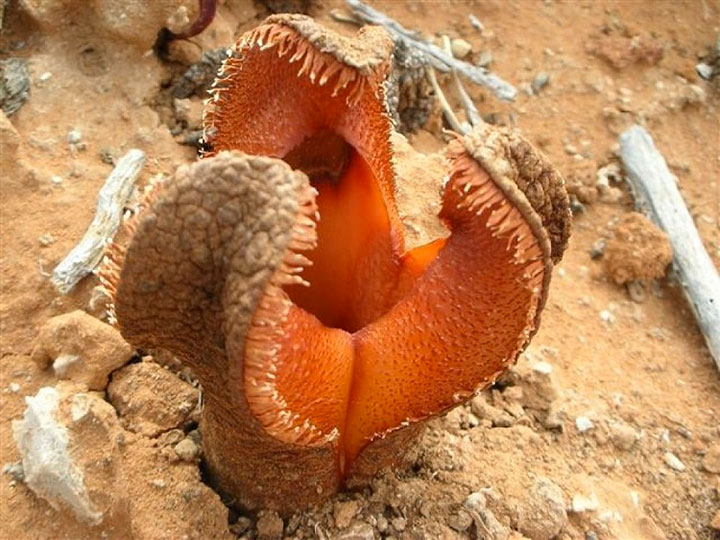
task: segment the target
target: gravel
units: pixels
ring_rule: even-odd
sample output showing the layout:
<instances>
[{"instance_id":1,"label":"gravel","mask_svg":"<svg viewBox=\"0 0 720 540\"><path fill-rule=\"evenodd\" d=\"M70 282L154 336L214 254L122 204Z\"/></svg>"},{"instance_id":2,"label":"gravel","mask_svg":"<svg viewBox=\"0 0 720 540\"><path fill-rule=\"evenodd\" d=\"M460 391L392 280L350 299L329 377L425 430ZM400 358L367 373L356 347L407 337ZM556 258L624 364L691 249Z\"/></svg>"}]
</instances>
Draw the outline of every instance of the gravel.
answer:
<instances>
[{"instance_id":1,"label":"gravel","mask_svg":"<svg viewBox=\"0 0 720 540\"><path fill-rule=\"evenodd\" d=\"M194 461L199 454L199 448L191 438L185 438L177 444L174 448L175 452L180 459L184 461Z\"/></svg>"},{"instance_id":2,"label":"gravel","mask_svg":"<svg viewBox=\"0 0 720 540\"><path fill-rule=\"evenodd\" d=\"M584 433L594 428L594 423L588 418L584 416L580 416L576 418L575 423L577 429L580 433Z\"/></svg>"},{"instance_id":3,"label":"gravel","mask_svg":"<svg viewBox=\"0 0 720 540\"><path fill-rule=\"evenodd\" d=\"M539 72L533 79L531 86L533 93L537 95L549 82L550 78L549 74L545 72Z\"/></svg>"},{"instance_id":4,"label":"gravel","mask_svg":"<svg viewBox=\"0 0 720 540\"><path fill-rule=\"evenodd\" d=\"M260 512L256 527L259 540L279 540L282 538L284 527L284 523L276 511L268 511L266 512Z\"/></svg>"},{"instance_id":5,"label":"gravel","mask_svg":"<svg viewBox=\"0 0 720 540\"><path fill-rule=\"evenodd\" d=\"M674 454L668 451L663 456L664 461L670 468L679 472L685 471L686 467L682 461Z\"/></svg>"}]
</instances>

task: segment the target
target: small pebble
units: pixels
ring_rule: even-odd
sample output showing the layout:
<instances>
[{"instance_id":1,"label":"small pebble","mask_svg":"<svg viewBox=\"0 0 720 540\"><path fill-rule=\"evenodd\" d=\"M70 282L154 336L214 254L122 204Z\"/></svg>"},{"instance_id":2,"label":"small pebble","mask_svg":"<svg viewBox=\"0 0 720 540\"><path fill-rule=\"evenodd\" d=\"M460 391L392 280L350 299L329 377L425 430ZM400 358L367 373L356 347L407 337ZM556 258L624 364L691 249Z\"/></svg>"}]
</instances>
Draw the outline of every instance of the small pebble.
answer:
<instances>
[{"instance_id":1,"label":"small pebble","mask_svg":"<svg viewBox=\"0 0 720 540\"><path fill-rule=\"evenodd\" d=\"M52 234L48 233L44 233L44 234L40 236L38 240L41 246L43 247L47 247L54 243L55 239Z\"/></svg>"},{"instance_id":2,"label":"small pebble","mask_svg":"<svg viewBox=\"0 0 720 540\"><path fill-rule=\"evenodd\" d=\"M74 145L80 143L82 139L82 133L78 130L72 130L68 132L66 139L69 144Z\"/></svg>"},{"instance_id":3,"label":"small pebble","mask_svg":"<svg viewBox=\"0 0 720 540\"><path fill-rule=\"evenodd\" d=\"M343 501L335 503L333 510L333 514L335 525L338 529L343 529L349 526L351 521L355 516L359 510L361 504L357 501L354 500L350 501Z\"/></svg>"},{"instance_id":4,"label":"small pebble","mask_svg":"<svg viewBox=\"0 0 720 540\"><path fill-rule=\"evenodd\" d=\"M484 495L480 492L473 492L468 496L464 502L464 506L469 509L476 511L486 505L486 500Z\"/></svg>"},{"instance_id":5,"label":"small pebble","mask_svg":"<svg viewBox=\"0 0 720 540\"><path fill-rule=\"evenodd\" d=\"M531 87L533 91L536 96L549 82L550 77L548 73L544 72L540 72L534 77L532 82Z\"/></svg>"},{"instance_id":6,"label":"small pebble","mask_svg":"<svg viewBox=\"0 0 720 540\"><path fill-rule=\"evenodd\" d=\"M564 147L564 151L569 155L574 155L578 154L578 150L577 149L574 145L570 144L566 144Z\"/></svg>"},{"instance_id":7,"label":"small pebble","mask_svg":"<svg viewBox=\"0 0 720 540\"><path fill-rule=\"evenodd\" d=\"M465 58L472 50L472 45L464 39L456 38L451 41L451 49L453 56L459 59Z\"/></svg>"},{"instance_id":8,"label":"small pebble","mask_svg":"<svg viewBox=\"0 0 720 540\"><path fill-rule=\"evenodd\" d=\"M278 513L274 511L267 512L260 512L256 525L259 540L280 540L282 537L284 528L284 524Z\"/></svg>"},{"instance_id":9,"label":"small pebble","mask_svg":"<svg viewBox=\"0 0 720 540\"><path fill-rule=\"evenodd\" d=\"M545 375L550 375L553 369L551 364L543 361L538 361L531 366L531 369L536 372Z\"/></svg>"},{"instance_id":10,"label":"small pebble","mask_svg":"<svg viewBox=\"0 0 720 540\"><path fill-rule=\"evenodd\" d=\"M483 50L480 54L476 63L480 67L487 68L492 63L493 59L492 53L487 50Z\"/></svg>"},{"instance_id":11,"label":"small pebble","mask_svg":"<svg viewBox=\"0 0 720 540\"><path fill-rule=\"evenodd\" d=\"M401 532L405 530L407 522L405 518L401 517L396 517L391 520L391 524L394 529L398 532Z\"/></svg>"},{"instance_id":12,"label":"small pebble","mask_svg":"<svg viewBox=\"0 0 720 540\"><path fill-rule=\"evenodd\" d=\"M696 71L700 77L706 80L711 80L714 71L712 66L704 63L700 63L696 65Z\"/></svg>"},{"instance_id":13,"label":"small pebble","mask_svg":"<svg viewBox=\"0 0 720 540\"><path fill-rule=\"evenodd\" d=\"M527 496L517 507L517 530L526 537L536 540L551 540L558 537L559 533L567 527L568 519L563 490L547 478L538 477L528 491Z\"/></svg>"},{"instance_id":14,"label":"small pebble","mask_svg":"<svg viewBox=\"0 0 720 540\"><path fill-rule=\"evenodd\" d=\"M110 165L115 165L115 159L112 154L112 153L109 149L105 148L100 150L99 156L102 162L103 162Z\"/></svg>"},{"instance_id":15,"label":"small pebble","mask_svg":"<svg viewBox=\"0 0 720 540\"><path fill-rule=\"evenodd\" d=\"M20 482L24 481L24 471L23 466L21 461L16 462L4 463L2 470L3 474L10 476L14 481Z\"/></svg>"},{"instance_id":16,"label":"small pebble","mask_svg":"<svg viewBox=\"0 0 720 540\"><path fill-rule=\"evenodd\" d=\"M483 24L474 14L470 14L468 17L471 24L474 28L481 32L482 32L486 29L485 28Z\"/></svg>"},{"instance_id":17,"label":"small pebble","mask_svg":"<svg viewBox=\"0 0 720 540\"><path fill-rule=\"evenodd\" d=\"M584 416L580 416L576 418L575 422L577 430L581 433L588 431L594 428L594 423L588 418Z\"/></svg>"},{"instance_id":18,"label":"small pebble","mask_svg":"<svg viewBox=\"0 0 720 540\"><path fill-rule=\"evenodd\" d=\"M193 461L197 456L200 450L192 439L186 437L182 440L174 447L174 451L181 460L186 461Z\"/></svg>"},{"instance_id":19,"label":"small pebble","mask_svg":"<svg viewBox=\"0 0 720 540\"><path fill-rule=\"evenodd\" d=\"M448 526L456 531L461 532L468 530L472 524L473 520L471 516L466 511L461 510L454 514L448 517L447 522Z\"/></svg>"},{"instance_id":20,"label":"small pebble","mask_svg":"<svg viewBox=\"0 0 720 540\"><path fill-rule=\"evenodd\" d=\"M63 181L62 177L58 175L52 175L51 178L51 182L56 185L61 185Z\"/></svg>"},{"instance_id":21,"label":"small pebble","mask_svg":"<svg viewBox=\"0 0 720 540\"><path fill-rule=\"evenodd\" d=\"M591 511L595 511L599 506L599 502L595 493L591 493L590 497L586 497L582 495L578 494L574 495L572 499L571 508L574 513L581 513Z\"/></svg>"},{"instance_id":22,"label":"small pebble","mask_svg":"<svg viewBox=\"0 0 720 540\"><path fill-rule=\"evenodd\" d=\"M626 288L628 292L629 297L636 303L644 303L647 297L645 287L641 281L637 280L633 280L626 283Z\"/></svg>"},{"instance_id":23,"label":"small pebble","mask_svg":"<svg viewBox=\"0 0 720 540\"><path fill-rule=\"evenodd\" d=\"M584 214L586 213L586 208L584 204L573 194L569 197L570 201L570 205L571 211L573 215Z\"/></svg>"},{"instance_id":24,"label":"small pebble","mask_svg":"<svg viewBox=\"0 0 720 540\"><path fill-rule=\"evenodd\" d=\"M589 252L591 259L595 260L603 256L606 248L606 241L603 237L594 242L590 248Z\"/></svg>"},{"instance_id":25,"label":"small pebble","mask_svg":"<svg viewBox=\"0 0 720 540\"><path fill-rule=\"evenodd\" d=\"M151 481L151 485L156 488L161 489L165 488L167 484L165 480L161 479L155 479Z\"/></svg>"},{"instance_id":26,"label":"small pebble","mask_svg":"<svg viewBox=\"0 0 720 540\"><path fill-rule=\"evenodd\" d=\"M80 359L79 355L63 354L57 357L53 362L52 366L55 376L60 379L64 379L69 378L68 373L71 367L77 363Z\"/></svg>"},{"instance_id":27,"label":"small pebble","mask_svg":"<svg viewBox=\"0 0 720 540\"><path fill-rule=\"evenodd\" d=\"M8 388L11 393L15 393L19 392L20 388L20 386L19 384L15 382L11 382L10 384L9 382Z\"/></svg>"},{"instance_id":28,"label":"small pebble","mask_svg":"<svg viewBox=\"0 0 720 540\"><path fill-rule=\"evenodd\" d=\"M45 72L40 75L38 80L41 82L45 82L51 79L52 77L52 73L50 72Z\"/></svg>"},{"instance_id":29,"label":"small pebble","mask_svg":"<svg viewBox=\"0 0 720 540\"><path fill-rule=\"evenodd\" d=\"M242 535L249 530L252 524L251 519L245 516L240 516L235 523L231 524L229 528L230 532L239 536Z\"/></svg>"},{"instance_id":30,"label":"small pebble","mask_svg":"<svg viewBox=\"0 0 720 540\"><path fill-rule=\"evenodd\" d=\"M638 439L638 434L632 427L622 422L614 422L609 425L612 443L618 448L622 450L630 450L632 447Z\"/></svg>"},{"instance_id":31,"label":"small pebble","mask_svg":"<svg viewBox=\"0 0 720 540\"><path fill-rule=\"evenodd\" d=\"M613 324L616 320L614 315L608 310L602 310L599 315L601 319L605 322L609 324Z\"/></svg>"},{"instance_id":32,"label":"small pebble","mask_svg":"<svg viewBox=\"0 0 720 540\"><path fill-rule=\"evenodd\" d=\"M664 462L672 469L680 472L685 471L686 467L682 461L676 456L671 452L666 452L663 457Z\"/></svg>"}]
</instances>

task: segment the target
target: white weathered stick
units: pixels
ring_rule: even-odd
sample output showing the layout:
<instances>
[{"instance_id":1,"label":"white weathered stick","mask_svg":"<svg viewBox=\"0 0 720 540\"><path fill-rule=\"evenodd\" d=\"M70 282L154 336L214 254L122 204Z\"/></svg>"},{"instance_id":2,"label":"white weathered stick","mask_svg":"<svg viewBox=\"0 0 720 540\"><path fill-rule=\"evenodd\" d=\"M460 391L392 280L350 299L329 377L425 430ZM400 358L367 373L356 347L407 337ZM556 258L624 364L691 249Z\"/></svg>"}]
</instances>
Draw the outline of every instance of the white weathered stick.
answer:
<instances>
[{"instance_id":1,"label":"white weathered stick","mask_svg":"<svg viewBox=\"0 0 720 540\"><path fill-rule=\"evenodd\" d=\"M66 294L84 277L91 272L101 260L105 246L111 241L121 222L125 205L146 159L143 151L132 149L120 159L100 190L94 218L82 239L58 265L53 272L51 281L61 293Z\"/></svg>"},{"instance_id":2,"label":"white weathered stick","mask_svg":"<svg viewBox=\"0 0 720 540\"><path fill-rule=\"evenodd\" d=\"M368 23L383 26L395 40L403 40L409 47L420 51L431 65L442 72L447 72L453 69L478 84L488 87L498 98L509 101L514 100L517 94L516 88L496 75L485 69L457 59L447 54L444 50L421 38L418 34L407 29L386 15L370 7L358 0L345 0L355 16Z\"/></svg>"},{"instance_id":3,"label":"white weathered stick","mask_svg":"<svg viewBox=\"0 0 720 540\"><path fill-rule=\"evenodd\" d=\"M465 134L468 132L459 120L452 109L437 80L434 69L431 67L426 67L426 75L439 102L442 111L451 128L458 133Z\"/></svg>"},{"instance_id":4,"label":"white weathered stick","mask_svg":"<svg viewBox=\"0 0 720 540\"><path fill-rule=\"evenodd\" d=\"M480 125L484 122L483 121L478 111L469 95L465 89L455 69L452 69L452 76L458 95L465 110L469 124L473 127ZM443 35L442 38L445 51L452 56L451 42L448 36Z\"/></svg>"},{"instance_id":5,"label":"white weathered stick","mask_svg":"<svg viewBox=\"0 0 720 540\"><path fill-rule=\"evenodd\" d=\"M674 265L712 356L720 370L720 277L702 242L692 219L663 157L655 147L649 134L642 126L635 125L624 132L620 137L621 158L628 173L628 179L637 203L668 235L674 251Z\"/></svg>"}]
</instances>

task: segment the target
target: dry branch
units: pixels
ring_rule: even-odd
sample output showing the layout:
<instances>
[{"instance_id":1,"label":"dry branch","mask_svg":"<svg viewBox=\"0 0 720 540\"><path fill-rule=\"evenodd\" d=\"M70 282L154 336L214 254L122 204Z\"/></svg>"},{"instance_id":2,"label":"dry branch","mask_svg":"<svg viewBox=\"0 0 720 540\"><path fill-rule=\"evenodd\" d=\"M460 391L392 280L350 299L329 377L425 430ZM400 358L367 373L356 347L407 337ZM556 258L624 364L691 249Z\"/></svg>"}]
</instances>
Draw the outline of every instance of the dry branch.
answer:
<instances>
[{"instance_id":1,"label":"dry branch","mask_svg":"<svg viewBox=\"0 0 720 540\"><path fill-rule=\"evenodd\" d=\"M347 5L351 8L355 16L368 23L382 26L390 33L393 39L403 41L409 48L418 50L423 54L430 65L441 72L448 72L454 69L475 83L488 87L498 98L508 101L514 100L517 94L516 88L496 75L485 69L457 59L447 53L441 48L425 40L416 33L406 29L397 22L386 15L368 6L359 0L346 0Z\"/></svg>"},{"instance_id":2,"label":"dry branch","mask_svg":"<svg viewBox=\"0 0 720 540\"><path fill-rule=\"evenodd\" d=\"M649 134L642 126L635 125L624 132L620 138L621 157L628 174L628 180L638 206L667 233L674 251L674 264L682 285L712 356L720 370L720 277L700 238L692 219L663 157L655 147Z\"/></svg>"},{"instance_id":3,"label":"dry branch","mask_svg":"<svg viewBox=\"0 0 720 540\"><path fill-rule=\"evenodd\" d=\"M111 241L121 222L125 205L146 159L143 151L132 149L120 159L100 190L94 218L82 239L56 267L53 272L51 281L61 293L66 294L84 277L91 272L101 260L105 246Z\"/></svg>"},{"instance_id":4,"label":"dry branch","mask_svg":"<svg viewBox=\"0 0 720 540\"><path fill-rule=\"evenodd\" d=\"M434 69L431 66L426 68L427 77L434 91L444 115L451 128L458 133L465 134L470 130L466 130L455 114L445 96L438 82Z\"/></svg>"},{"instance_id":5,"label":"dry branch","mask_svg":"<svg viewBox=\"0 0 720 540\"><path fill-rule=\"evenodd\" d=\"M469 122L473 127L482 124L483 121L471 98L465 89L458 75L457 70L453 68L452 70L452 77L462 104L465 110ZM448 36L444 35L442 37L445 51L452 57L452 50L450 40Z\"/></svg>"}]
</instances>

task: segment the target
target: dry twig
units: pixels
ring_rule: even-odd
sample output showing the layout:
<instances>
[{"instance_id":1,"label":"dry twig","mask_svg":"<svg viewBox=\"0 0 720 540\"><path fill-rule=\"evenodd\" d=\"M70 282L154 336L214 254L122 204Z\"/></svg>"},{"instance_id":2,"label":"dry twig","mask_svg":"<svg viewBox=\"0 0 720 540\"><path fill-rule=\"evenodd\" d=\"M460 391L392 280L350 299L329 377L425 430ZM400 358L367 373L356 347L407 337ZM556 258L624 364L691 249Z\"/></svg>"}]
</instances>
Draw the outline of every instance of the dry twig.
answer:
<instances>
[{"instance_id":1,"label":"dry twig","mask_svg":"<svg viewBox=\"0 0 720 540\"><path fill-rule=\"evenodd\" d=\"M406 29L397 22L386 15L368 6L359 0L346 0L354 15L367 23L383 26L391 35L393 39L404 41L409 48L421 51L426 58L429 65L443 72L448 72L454 69L477 84L488 87L498 98L508 101L514 100L517 94L516 88L496 75L485 69L457 59L432 43L425 40L416 33Z\"/></svg>"},{"instance_id":2,"label":"dry twig","mask_svg":"<svg viewBox=\"0 0 720 540\"><path fill-rule=\"evenodd\" d=\"M456 86L457 91L467 115L468 120L473 127L482 124L483 121L479 113L472 100L465 89L458 75L457 71L453 67L452 72L453 80ZM445 51L452 56L452 50L449 37L444 35L443 40Z\"/></svg>"},{"instance_id":3,"label":"dry twig","mask_svg":"<svg viewBox=\"0 0 720 540\"><path fill-rule=\"evenodd\" d=\"M53 272L51 281L61 293L66 294L84 277L93 271L102 258L105 247L112 239L121 222L125 206L146 159L143 151L132 149L120 159L100 190L94 218L82 239L56 267Z\"/></svg>"}]
</instances>

